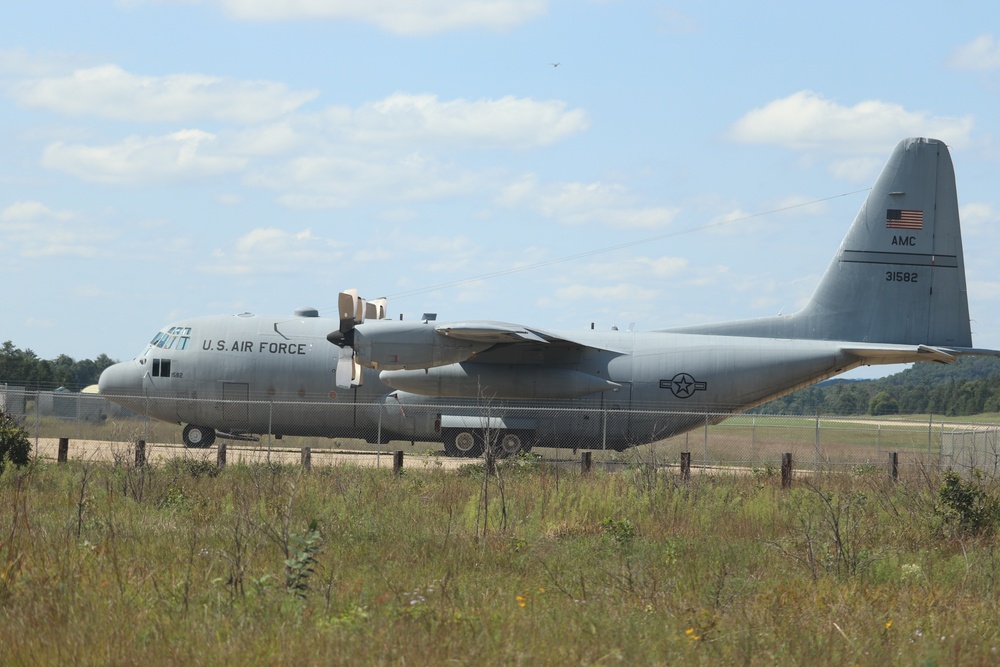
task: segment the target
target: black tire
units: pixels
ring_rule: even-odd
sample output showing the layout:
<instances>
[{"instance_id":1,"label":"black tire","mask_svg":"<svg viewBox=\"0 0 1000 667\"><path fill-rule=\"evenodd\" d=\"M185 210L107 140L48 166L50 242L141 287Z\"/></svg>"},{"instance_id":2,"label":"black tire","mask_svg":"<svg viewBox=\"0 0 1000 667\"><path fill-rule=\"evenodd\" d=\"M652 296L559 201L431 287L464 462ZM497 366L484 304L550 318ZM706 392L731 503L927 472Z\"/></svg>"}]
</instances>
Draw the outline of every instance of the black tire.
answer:
<instances>
[{"instance_id":1,"label":"black tire","mask_svg":"<svg viewBox=\"0 0 1000 667\"><path fill-rule=\"evenodd\" d=\"M497 449L497 456L500 458L507 458L511 456L516 455L523 450L524 446L523 434L516 431L502 431L498 434Z\"/></svg>"},{"instance_id":2,"label":"black tire","mask_svg":"<svg viewBox=\"0 0 1000 667\"><path fill-rule=\"evenodd\" d=\"M476 458L482 455L483 451L483 445L481 436L472 430L462 429L450 429L444 434L445 454L452 457L463 457Z\"/></svg>"},{"instance_id":3,"label":"black tire","mask_svg":"<svg viewBox=\"0 0 1000 667\"><path fill-rule=\"evenodd\" d=\"M193 424L189 424L183 429L182 438L185 446L189 448L206 448L210 447L215 443L216 435L214 429Z\"/></svg>"}]
</instances>

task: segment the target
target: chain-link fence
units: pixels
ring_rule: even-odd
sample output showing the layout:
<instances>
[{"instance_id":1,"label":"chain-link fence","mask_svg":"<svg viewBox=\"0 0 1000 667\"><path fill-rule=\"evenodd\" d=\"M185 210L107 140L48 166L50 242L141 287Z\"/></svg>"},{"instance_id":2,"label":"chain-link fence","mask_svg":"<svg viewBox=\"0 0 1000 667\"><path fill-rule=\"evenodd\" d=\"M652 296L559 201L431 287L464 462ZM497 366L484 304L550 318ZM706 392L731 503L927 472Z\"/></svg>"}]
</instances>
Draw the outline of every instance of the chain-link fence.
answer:
<instances>
[{"instance_id":1,"label":"chain-link fence","mask_svg":"<svg viewBox=\"0 0 1000 667\"><path fill-rule=\"evenodd\" d=\"M138 441L181 447L192 444L189 422L203 425L197 445L237 441L270 447L382 451L409 447L417 453L476 455L475 441L502 441L507 448L534 451L546 459L567 460L581 450L593 451L598 461L642 462L657 465L677 465L682 452L690 452L693 466L778 468L783 454L791 452L796 469L834 470L862 466L885 468L894 459L898 466L930 466L995 473L1000 471L1000 425L971 424L937 417L916 421L898 418L814 417L634 410L577 409L570 407L509 407L502 404L402 404L389 397L374 403L176 399L120 398L127 408L98 395L70 392L38 392L0 385L0 408L20 418L36 444L65 438L96 443L120 444Z\"/></svg>"}]
</instances>

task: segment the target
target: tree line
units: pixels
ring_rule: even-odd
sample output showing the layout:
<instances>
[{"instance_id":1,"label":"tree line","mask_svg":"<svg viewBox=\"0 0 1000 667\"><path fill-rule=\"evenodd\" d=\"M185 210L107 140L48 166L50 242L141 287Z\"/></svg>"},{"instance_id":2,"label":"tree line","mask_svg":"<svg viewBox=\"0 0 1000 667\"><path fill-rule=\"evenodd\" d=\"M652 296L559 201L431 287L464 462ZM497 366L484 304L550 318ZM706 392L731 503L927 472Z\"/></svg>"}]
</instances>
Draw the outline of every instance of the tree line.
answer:
<instances>
[{"instance_id":1,"label":"tree line","mask_svg":"<svg viewBox=\"0 0 1000 667\"><path fill-rule=\"evenodd\" d=\"M40 359L31 349L19 349L10 341L6 341L0 350L0 383L24 387L30 390L49 390L61 387L72 390L78 391L89 385L96 384L102 371L116 362L105 354L101 354L95 359L75 360L64 353L51 360Z\"/></svg>"},{"instance_id":2,"label":"tree line","mask_svg":"<svg viewBox=\"0 0 1000 667\"><path fill-rule=\"evenodd\" d=\"M877 380L830 380L774 400L760 406L752 411L763 414L817 415L847 415L932 414L946 416L965 416L983 413L1000 412L1000 359L985 357L966 357L954 364L918 363L901 372Z\"/></svg>"}]
</instances>

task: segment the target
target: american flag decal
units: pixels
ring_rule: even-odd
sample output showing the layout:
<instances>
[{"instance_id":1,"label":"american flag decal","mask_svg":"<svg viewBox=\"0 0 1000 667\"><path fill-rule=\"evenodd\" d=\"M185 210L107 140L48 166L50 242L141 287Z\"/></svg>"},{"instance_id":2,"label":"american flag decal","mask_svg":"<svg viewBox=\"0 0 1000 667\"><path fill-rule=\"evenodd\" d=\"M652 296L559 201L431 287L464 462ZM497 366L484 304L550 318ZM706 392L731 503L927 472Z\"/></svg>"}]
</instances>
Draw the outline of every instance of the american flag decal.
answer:
<instances>
[{"instance_id":1,"label":"american flag decal","mask_svg":"<svg viewBox=\"0 0 1000 667\"><path fill-rule=\"evenodd\" d=\"M922 230L923 222L923 212L918 210L910 210L888 209L886 216L886 228L892 228L914 230Z\"/></svg>"}]
</instances>

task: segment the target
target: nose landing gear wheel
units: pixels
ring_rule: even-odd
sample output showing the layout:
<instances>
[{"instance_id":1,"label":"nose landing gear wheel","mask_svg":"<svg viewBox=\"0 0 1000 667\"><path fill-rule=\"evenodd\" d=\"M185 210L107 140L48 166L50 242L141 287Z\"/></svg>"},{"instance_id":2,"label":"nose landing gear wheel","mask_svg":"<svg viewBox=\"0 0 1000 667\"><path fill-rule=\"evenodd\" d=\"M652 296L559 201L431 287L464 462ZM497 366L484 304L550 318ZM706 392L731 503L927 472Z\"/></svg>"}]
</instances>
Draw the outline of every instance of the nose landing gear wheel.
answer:
<instances>
[{"instance_id":1,"label":"nose landing gear wheel","mask_svg":"<svg viewBox=\"0 0 1000 667\"><path fill-rule=\"evenodd\" d=\"M190 424L183 429L182 438L185 446L191 448L208 448L214 443L216 436L214 429Z\"/></svg>"}]
</instances>

